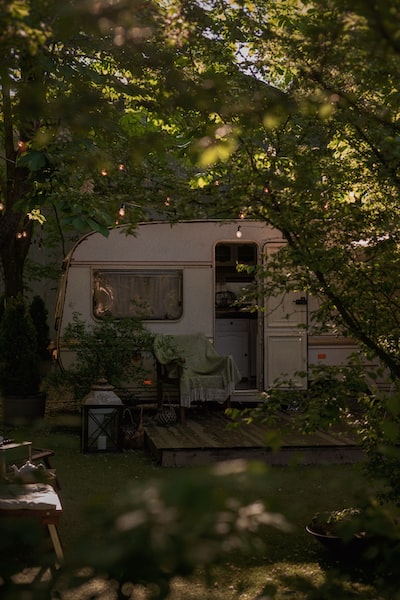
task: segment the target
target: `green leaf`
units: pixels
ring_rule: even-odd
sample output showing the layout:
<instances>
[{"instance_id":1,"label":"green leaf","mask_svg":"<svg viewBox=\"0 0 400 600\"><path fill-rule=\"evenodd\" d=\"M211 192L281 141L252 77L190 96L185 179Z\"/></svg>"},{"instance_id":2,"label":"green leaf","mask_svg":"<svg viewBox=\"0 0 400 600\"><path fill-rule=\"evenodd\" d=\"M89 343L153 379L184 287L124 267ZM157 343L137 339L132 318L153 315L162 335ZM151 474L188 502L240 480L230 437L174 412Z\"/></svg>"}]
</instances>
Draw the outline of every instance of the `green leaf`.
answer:
<instances>
[{"instance_id":1,"label":"green leaf","mask_svg":"<svg viewBox=\"0 0 400 600\"><path fill-rule=\"evenodd\" d=\"M87 221L88 226L94 231L101 233L103 236L108 237L109 235L109 229L105 226L99 222L94 219L89 217Z\"/></svg>"},{"instance_id":2,"label":"green leaf","mask_svg":"<svg viewBox=\"0 0 400 600\"><path fill-rule=\"evenodd\" d=\"M35 150L30 150L21 156L18 161L19 166L28 168L30 171L35 172L45 167L47 163L46 158L46 154L43 152Z\"/></svg>"}]
</instances>

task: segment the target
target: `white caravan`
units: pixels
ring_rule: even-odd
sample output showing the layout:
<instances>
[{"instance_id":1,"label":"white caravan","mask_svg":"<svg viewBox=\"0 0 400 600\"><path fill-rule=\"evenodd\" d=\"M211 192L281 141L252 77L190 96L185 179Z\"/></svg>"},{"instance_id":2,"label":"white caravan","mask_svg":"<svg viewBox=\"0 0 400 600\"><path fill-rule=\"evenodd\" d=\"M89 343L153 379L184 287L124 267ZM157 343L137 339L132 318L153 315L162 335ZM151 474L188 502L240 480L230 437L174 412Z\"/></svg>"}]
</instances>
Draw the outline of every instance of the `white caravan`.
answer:
<instances>
[{"instance_id":1,"label":"white caravan","mask_svg":"<svg viewBox=\"0 0 400 600\"><path fill-rule=\"evenodd\" d=\"M244 289L254 283L254 275L236 269L236 264L259 265L264 258L285 243L280 232L262 222L239 220L230 222L214 221L187 221L174 224L156 221L139 224L134 235L127 235L123 227L112 229L108 237L95 233L90 233L77 242L65 260L65 270L60 287L56 310L57 352L62 368L71 363L71 353L62 344L63 331L75 313L88 322L97 322L107 314L120 317L145 314L147 327L154 332L175 334L203 332L214 344L221 355L233 355L242 376L233 399L240 402L256 401L260 393L272 387L278 378L289 376L300 390L307 386L307 377L299 377L298 372L307 373L310 364L343 364L355 347L347 340L333 336L311 336L306 328L310 303L304 293L292 293L268 301L264 311L252 311L250 305L234 305Z\"/></svg>"}]
</instances>

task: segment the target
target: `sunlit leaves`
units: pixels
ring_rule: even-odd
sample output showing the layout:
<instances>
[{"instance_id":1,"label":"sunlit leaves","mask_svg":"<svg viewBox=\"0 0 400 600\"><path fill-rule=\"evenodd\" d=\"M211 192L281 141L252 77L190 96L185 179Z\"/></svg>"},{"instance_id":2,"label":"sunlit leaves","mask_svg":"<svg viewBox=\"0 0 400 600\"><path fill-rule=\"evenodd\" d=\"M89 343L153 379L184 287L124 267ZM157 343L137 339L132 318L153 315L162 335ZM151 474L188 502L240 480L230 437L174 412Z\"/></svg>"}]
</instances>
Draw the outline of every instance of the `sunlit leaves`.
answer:
<instances>
[{"instance_id":1,"label":"sunlit leaves","mask_svg":"<svg viewBox=\"0 0 400 600\"><path fill-rule=\"evenodd\" d=\"M237 147L237 140L234 130L229 126L222 126L215 130L213 137L209 136L200 139L196 145L198 156L197 162L200 167L207 167L221 161L223 162L228 160Z\"/></svg>"},{"instance_id":2,"label":"sunlit leaves","mask_svg":"<svg viewBox=\"0 0 400 600\"><path fill-rule=\"evenodd\" d=\"M26 214L30 220L36 221L41 225L42 225L46 222L46 218L41 212L39 208L35 208Z\"/></svg>"},{"instance_id":3,"label":"sunlit leaves","mask_svg":"<svg viewBox=\"0 0 400 600\"><path fill-rule=\"evenodd\" d=\"M209 185L213 182L213 175L210 173L206 174L200 174L193 177L189 183L189 185L192 189L196 189L197 188L202 189Z\"/></svg>"},{"instance_id":4,"label":"sunlit leaves","mask_svg":"<svg viewBox=\"0 0 400 600\"><path fill-rule=\"evenodd\" d=\"M57 42L34 63L46 66L49 76L44 113L47 119L35 134L28 152L19 159L37 179L35 193L64 212L62 222L79 229L105 227L112 222L119 205L134 194L138 212L128 212L133 219L153 208L172 219L211 215L238 216L245 205L247 216L272 222L288 239L291 252L285 257L308 291L328 293L334 315L339 308L339 326L351 326L353 333L377 344L383 353L396 346L397 307L398 240L395 233L399 227L398 114L398 55L394 23L399 13L393 3L373 9L364 2L339 0L316 2L226 2L214 0L205 3L173 1L149 4L147 11L138 11L138 3L113 4L105 14L101 3L79 8L82 35L71 37L72 12L50 21L57 29ZM54 125L60 118L70 136L61 143ZM359 244L369 239L369 247L361 252ZM383 243L387 234L392 245ZM48 173L49 165L57 176Z\"/></svg>"}]
</instances>

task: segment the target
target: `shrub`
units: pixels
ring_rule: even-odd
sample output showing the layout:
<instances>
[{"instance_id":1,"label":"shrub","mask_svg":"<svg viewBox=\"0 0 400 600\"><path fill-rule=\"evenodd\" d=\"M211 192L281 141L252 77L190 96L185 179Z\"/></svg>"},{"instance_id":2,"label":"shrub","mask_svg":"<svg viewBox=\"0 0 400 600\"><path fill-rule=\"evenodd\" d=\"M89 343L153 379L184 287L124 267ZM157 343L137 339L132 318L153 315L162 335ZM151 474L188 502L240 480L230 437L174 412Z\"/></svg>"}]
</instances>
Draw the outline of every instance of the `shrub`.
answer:
<instances>
[{"instance_id":1,"label":"shrub","mask_svg":"<svg viewBox=\"0 0 400 600\"><path fill-rule=\"evenodd\" d=\"M6 299L3 313L0 324L0 389L5 396L20 395L29 395L36 394L39 390L41 381L39 359L36 331L31 317L22 297Z\"/></svg>"},{"instance_id":2,"label":"shrub","mask_svg":"<svg viewBox=\"0 0 400 600\"><path fill-rule=\"evenodd\" d=\"M72 367L64 371L63 379L74 387L76 398L81 399L89 392L92 385L100 378L104 378L114 387L143 385L148 372L144 365L145 356L153 349L153 335L144 326L140 320L133 318L119 320L109 316L97 324L90 325L80 319L79 315L75 314L72 322L67 327L62 341L77 353Z\"/></svg>"}]
</instances>

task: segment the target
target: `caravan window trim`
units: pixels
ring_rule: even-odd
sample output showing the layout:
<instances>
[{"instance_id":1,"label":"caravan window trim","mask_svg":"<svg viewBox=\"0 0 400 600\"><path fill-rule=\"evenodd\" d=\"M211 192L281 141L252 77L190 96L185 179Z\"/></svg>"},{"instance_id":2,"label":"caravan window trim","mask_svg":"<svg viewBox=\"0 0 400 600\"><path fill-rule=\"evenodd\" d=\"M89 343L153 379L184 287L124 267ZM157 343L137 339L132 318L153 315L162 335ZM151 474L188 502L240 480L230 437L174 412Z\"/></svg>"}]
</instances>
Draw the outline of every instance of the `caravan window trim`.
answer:
<instances>
[{"instance_id":1,"label":"caravan window trim","mask_svg":"<svg viewBox=\"0 0 400 600\"><path fill-rule=\"evenodd\" d=\"M92 314L95 319L100 320L110 316L120 319L133 317L148 321L178 321L183 315L183 270L179 269L119 269L97 268L92 270Z\"/></svg>"}]
</instances>

